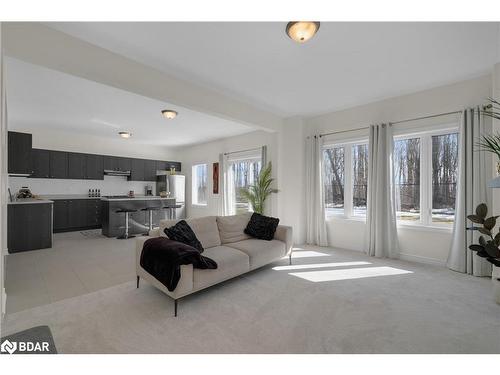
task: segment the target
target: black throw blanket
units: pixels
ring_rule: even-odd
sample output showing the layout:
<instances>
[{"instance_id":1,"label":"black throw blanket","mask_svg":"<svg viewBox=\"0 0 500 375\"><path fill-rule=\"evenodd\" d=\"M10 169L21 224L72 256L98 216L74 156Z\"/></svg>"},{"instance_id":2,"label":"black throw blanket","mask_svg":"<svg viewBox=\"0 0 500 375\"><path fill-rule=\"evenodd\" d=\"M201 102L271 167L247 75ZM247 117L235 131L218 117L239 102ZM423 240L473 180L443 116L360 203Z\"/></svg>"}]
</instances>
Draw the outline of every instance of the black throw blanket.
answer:
<instances>
[{"instance_id":1,"label":"black throw blanket","mask_svg":"<svg viewBox=\"0 0 500 375\"><path fill-rule=\"evenodd\" d=\"M141 255L140 262L141 267L153 276L164 285L166 286L169 291L174 291L181 277L180 266L183 265L192 264L194 268L205 269L217 269L217 263L213 260L207 257L202 256L200 251L186 244L163 237L156 237L145 241Z\"/></svg>"}]
</instances>

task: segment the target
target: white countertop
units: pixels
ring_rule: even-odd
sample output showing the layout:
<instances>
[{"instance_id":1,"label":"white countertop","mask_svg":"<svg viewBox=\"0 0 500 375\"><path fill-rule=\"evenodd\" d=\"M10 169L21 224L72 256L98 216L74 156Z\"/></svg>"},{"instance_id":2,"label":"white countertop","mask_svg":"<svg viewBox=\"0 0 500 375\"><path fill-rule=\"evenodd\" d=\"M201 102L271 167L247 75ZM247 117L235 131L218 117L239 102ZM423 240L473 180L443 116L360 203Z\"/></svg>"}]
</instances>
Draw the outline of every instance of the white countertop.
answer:
<instances>
[{"instance_id":1,"label":"white countertop","mask_svg":"<svg viewBox=\"0 0 500 375\"><path fill-rule=\"evenodd\" d=\"M100 197L89 197L88 195L82 194L79 195L75 194L69 194L65 195L44 195L40 197L44 199L54 200L58 200L85 199L100 199Z\"/></svg>"},{"instance_id":2,"label":"white countertop","mask_svg":"<svg viewBox=\"0 0 500 375\"><path fill-rule=\"evenodd\" d=\"M8 202L9 205L28 204L52 204L53 202L54 201L42 198L25 198L23 199L15 200L12 202Z\"/></svg>"},{"instance_id":3,"label":"white countertop","mask_svg":"<svg viewBox=\"0 0 500 375\"><path fill-rule=\"evenodd\" d=\"M108 201L119 201L138 200L171 200L175 201L175 198L163 198L159 196L136 196L134 197L112 198L109 198L101 197L101 200Z\"/></svg>"}]
</instances>

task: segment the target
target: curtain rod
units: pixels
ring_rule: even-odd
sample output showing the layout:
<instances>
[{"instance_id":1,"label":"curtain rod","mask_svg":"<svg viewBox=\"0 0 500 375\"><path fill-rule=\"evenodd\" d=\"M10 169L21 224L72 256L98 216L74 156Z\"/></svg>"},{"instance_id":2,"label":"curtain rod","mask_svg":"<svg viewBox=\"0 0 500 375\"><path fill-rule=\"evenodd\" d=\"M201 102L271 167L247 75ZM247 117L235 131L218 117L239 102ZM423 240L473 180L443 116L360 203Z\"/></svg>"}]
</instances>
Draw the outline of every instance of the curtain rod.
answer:
<instances>
[{"instance_id":1,"label":"curtain rod","mask_svg":"<svg viewBox=\"0 0 500 375\"><path fill-rule=\"evenodd\" d=\"M420 120L438 117L449 115L456 114L463 112L463 110L456 110L458 111L454 111L443 113L430 115L419 117L390 122L389 123L393 125L403 123ZM320 134L319 133L319 137L327 136L330 135L343 133L356 131L369 129L369 126L364 126L366 127L363 127L352 129L338 131ZM484 110L492 108L492 104L487 104L489 105L485 105L481 108Z\"/></svg>"},{"instance_id":2,"label":"curtain rod","mask_svg":"<svg viewBox=\"0 0 500 375\"><path fill-rule=\"evenodd\" d=\"M238 153L250 151L259 150L262 148L260 147L255 147L257 148L253 148L244 150L235 151L231 152L223 153L223 155L228 155Z\"/></svg>"}]
</instances>

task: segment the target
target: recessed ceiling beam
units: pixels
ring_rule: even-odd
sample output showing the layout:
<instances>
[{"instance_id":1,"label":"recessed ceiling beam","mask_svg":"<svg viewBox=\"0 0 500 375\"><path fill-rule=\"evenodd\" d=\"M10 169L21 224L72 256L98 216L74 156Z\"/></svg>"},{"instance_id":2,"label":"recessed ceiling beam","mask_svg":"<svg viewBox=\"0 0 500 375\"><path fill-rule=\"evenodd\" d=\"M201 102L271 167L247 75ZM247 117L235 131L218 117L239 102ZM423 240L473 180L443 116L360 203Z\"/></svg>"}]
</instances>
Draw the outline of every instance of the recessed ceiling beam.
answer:
<instances>
[{"instance_id":1,"label":"recessed ceiling beam","mask_svg":"<svg viewBox=\"0 0 500 375\"><path fill-rule=\"evenodd\" d=\"M154 99L245 124L260 130L273 131L279 131L282 126L282 120L279 116L200 85L185 81L159 71L153 68L53 29L47 26L37 23L16 23L2 23L2 41L6 55L31 63L97 82Z\"/></svg>"}]
</instances>

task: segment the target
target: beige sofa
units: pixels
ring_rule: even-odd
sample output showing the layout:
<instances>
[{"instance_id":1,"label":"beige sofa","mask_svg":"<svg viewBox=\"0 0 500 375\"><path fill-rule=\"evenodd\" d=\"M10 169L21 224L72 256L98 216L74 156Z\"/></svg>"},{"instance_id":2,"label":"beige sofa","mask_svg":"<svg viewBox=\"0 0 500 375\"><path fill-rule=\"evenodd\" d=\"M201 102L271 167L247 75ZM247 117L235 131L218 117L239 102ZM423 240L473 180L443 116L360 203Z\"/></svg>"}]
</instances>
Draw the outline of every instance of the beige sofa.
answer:
<instances>
[{"instance_id":1,"label":"beige sofa","mask_svg":"<svg viewBox=\"0 0 500 375\"><path fill-rule=\"evenodd\" d=\"M140 258L144 242L149 238L161 236L166 237L164 229L173 225L180 220L161 220L159 228L150 232L148 236L137 238L136 256L137 288L141 277L175 300L175 316L177 316L177 303L178 299L224 281L258 268L288 256L291 264L292 240L292 227L279 225L275 233L274 239L269 241L252 238L243 232L250 218L251 213L238 215L228 216L210 216L186 220L205 249L203 255L216 261L219 267L215 270L193 269L193 265L181 265L181 277L175 290L171 292L161 283L140 266Z\"/></svg>"}]
</instances>

